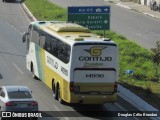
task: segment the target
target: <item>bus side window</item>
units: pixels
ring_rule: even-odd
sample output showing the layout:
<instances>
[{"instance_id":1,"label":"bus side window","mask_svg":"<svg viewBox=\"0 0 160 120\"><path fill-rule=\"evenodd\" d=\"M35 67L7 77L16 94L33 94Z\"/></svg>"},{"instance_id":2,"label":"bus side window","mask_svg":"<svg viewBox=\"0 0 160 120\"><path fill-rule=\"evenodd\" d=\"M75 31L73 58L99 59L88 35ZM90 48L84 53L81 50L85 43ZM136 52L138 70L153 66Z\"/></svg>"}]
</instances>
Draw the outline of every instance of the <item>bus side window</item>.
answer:
<instances>
[{"instance_id":1,"label":"bus side window","mask_svg":"<svg viewBox=\"0 0 160 120\"><path fill-rule=\"evenodd\" d=\"M58 49L59 49L57 45L58 41L59 40L54 37L52 37L52 55L55 55L53 56L58 57Z\"/></svg>"},{"instance_id":2,"label":"bus side window","mask_svg":"<svg viewBox=\"0 0 160 120\"><path fill-rule=\"evenodd\" d=\"M41 47L42 48L46 47L45 46L45 33L41 31L39 33L39 38L40 36L39 40L39 44Z\"/></svg>"},{"instance_id":3,"label":"bus side window","mask_svg":"<svg viewBox=\"0 0 160 120\"><path fill-rule=\"evenodd\" d=\"M28 28L28 38L30 41L31 38L31 34L32 36L31 32L32 34L32 26L31 24Z\"/></svg>"},{"instance_id":4,"label":"bus side window","mask_svg":"<svg viewBox=\"0 0 160 120\"><path fill-rule=\"evenodd\" d=\"M33 28L32 33L32 37L31 41L37 44L39 44L39 35L38 30L34 25Z\"/></svg>"},{"instance_id":5,"label":"bus side window","mask_svg":"<svg viewBox=\"0 0 160 120\"><path fill-rule=\"evenodd\" d=\"M29 45L31 38L32 33L31 35L32 31L32 26L31 24L28 28L28 34L26 42L27 49L26 47L27 51L29 51Z\"/></svg>"},{"instance_id":6,"label":"bus side window","mask_svg":"<svg viewBox=\"0 0 160 120\"><path fill-rule=\"evenodd\" d=\"M45 36L40 36L40 44L41 48L44 48L45 44Z\"/></svg>"},{"instance_id":7,"label":"bus side window","mask_svg":"<svg viewBox=\"0 0 160 120\"><path fill-rule=\"evenodd\" d=\"M69 61L70 52L69 45L68 45L65 43L61 42L59 53L59 54L58 58L65 63L68 63Z\"/></svg>"},{"instance_id":8,"label":"bus side window","mask_svg":"<svg viewBox=\"0 0 160 120\"><path fill-rule=\"evenodd\" d=\"M51 42L50 37L47 33L45 40L45 50L49 52L50 54L51 52Z\"/></svg>"}]
</instances>

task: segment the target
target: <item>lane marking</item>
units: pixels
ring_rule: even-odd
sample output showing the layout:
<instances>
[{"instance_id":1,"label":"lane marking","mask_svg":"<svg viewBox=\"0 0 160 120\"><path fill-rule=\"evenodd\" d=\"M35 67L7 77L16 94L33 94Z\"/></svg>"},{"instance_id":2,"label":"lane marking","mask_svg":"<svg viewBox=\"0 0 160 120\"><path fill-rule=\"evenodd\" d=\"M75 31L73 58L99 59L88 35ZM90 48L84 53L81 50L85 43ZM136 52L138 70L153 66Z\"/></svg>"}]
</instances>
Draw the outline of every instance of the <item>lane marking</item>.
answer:
<instances>
[{"instance_id":1,"label":"lane marking","mask_svg":"<svg viewBox=\"0 0 160 120\"><path fill-rule=\"evenodd\" d=\"M12 63L15 68L22 74L24 74L22 70L14 63Z\"/></svg>"},{"instance_id":2,"label":"lane marking","mask_svg":"<svg viewBox=\"0 0 160 120\"><path fill-rule=\"evenodd\" d=\"M126 5L119 3L118 3L115 5L128 9L132 9Z\"/></svg>"}]
</instances>

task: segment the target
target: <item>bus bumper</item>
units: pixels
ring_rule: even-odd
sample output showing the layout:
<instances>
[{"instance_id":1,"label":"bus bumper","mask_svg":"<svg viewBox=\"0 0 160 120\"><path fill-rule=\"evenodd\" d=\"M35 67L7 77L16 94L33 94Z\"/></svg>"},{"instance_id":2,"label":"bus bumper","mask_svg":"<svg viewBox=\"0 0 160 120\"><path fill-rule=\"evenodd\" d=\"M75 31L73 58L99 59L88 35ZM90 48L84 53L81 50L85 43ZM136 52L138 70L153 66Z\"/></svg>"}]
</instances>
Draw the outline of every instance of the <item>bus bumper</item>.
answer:
<instances>
[{"instance_id":1,"label":"bus bumper","mask_svg":"<svg viewBox=\"0 0 160 120\"><path fill-rule=\"evenodd\" d=\"M78 95L72 94L71 96L70 103L74 103L87 104L98 104L111 103L115 103L117 100L117 94L115 93L111 95Z\"/></svg>"}]
</instances>

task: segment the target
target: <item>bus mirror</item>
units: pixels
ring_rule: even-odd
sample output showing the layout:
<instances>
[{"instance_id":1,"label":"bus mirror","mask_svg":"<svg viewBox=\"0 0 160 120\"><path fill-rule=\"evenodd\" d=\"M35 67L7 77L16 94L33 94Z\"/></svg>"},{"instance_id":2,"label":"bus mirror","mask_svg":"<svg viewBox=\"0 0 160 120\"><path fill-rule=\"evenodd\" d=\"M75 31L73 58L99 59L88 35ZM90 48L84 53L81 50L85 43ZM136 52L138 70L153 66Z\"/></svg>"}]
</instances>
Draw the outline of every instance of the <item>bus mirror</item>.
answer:
<instances>
[{"instance_id":1,"label":"bus mirror","mask_svg":"<svg viewBox=\"0 0 160 120\"><path fill-rule=\"evenodd\" d=\"M26 31L23 35L22 40L23 44L27 39L28 33Z\"/></svg>"}]
</instances>

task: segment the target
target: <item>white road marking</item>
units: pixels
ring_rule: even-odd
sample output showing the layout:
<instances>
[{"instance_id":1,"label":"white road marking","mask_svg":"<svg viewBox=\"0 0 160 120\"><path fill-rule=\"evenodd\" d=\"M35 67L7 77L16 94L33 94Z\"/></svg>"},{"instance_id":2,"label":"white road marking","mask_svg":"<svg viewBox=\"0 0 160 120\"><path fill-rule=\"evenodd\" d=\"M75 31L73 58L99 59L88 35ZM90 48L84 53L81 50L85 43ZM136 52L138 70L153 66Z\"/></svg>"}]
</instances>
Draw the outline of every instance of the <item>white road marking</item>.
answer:
<instances>
[{"instance_id":1,"label":"white road marking","mask_svg":"<svg viewBox=\"0 0 160 120\"><path fill-rule=\"evenodd\" d=\"M143 14L148 15L152 17L155 17L155 15L145 12L143 12Z\"/></svg>"},{"instance_id":2,"label":"white road marking","mask_svg":"<svg viewBox=\"0 0 160 120\"><path fill-rule=\"evenodd\" d=\"M12 63L15 68L22 74L24 74L22 70L14 63Z\"/></svg>"},{"instance_id":3,"label":"white road marking","mask_svg":"<svg viewBox=\"0 0 160 120\"><path fill-rule=\"evenodd\" d=\"M117 3L116 5L127 9L131 9L131 8L127 6L120 3Z\"/></svg>"}]
</instances>

